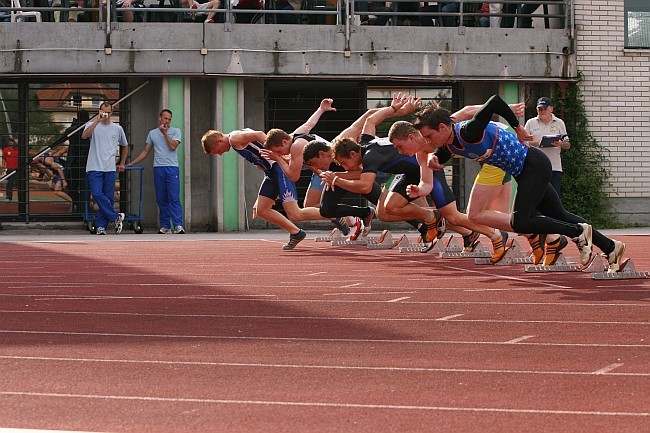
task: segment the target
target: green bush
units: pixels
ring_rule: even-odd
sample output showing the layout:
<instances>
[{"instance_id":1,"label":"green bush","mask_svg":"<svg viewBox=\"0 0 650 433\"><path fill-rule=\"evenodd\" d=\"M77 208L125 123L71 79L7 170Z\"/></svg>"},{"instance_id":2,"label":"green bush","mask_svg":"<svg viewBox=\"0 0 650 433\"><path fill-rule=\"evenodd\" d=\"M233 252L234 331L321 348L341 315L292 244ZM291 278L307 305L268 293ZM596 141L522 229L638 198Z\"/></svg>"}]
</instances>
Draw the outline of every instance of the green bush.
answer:
<instances>
[{"instance_id":1,"label":"green bush","mask_svg":"<svg viewBox=\"0 0 650 433\"><path fill-rule=\"evenodd\" d=\"M582 74L578 74L578 82L569 84L564 90L558 87L553 93L555 113L558 117L562 117L565 122L571 143L570 149L562 151L563 174L562 181L562 202L567 210L586 219L595 226L601 228L610 228L618 225L611 216L609 198L604 189L609 185L609 172L606 151L594 138L589 131L589 122L586 115L579 85L583 78Z\"/></svg>"}]
</instances>

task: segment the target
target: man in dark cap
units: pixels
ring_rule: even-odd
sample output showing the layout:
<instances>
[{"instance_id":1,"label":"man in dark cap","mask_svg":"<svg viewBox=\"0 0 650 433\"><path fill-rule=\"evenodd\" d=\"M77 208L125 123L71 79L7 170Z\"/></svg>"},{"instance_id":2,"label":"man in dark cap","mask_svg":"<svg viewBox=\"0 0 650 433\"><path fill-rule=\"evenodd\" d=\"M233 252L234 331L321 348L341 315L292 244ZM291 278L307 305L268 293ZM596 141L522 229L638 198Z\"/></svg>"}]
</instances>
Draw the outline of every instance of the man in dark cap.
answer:
<instances>
[{"instance_id":1,"label":"man in dark cap","mask_svg":"<svg viewBox=\"0 0 650 433\"><path fill-rule=\"evenodd\" d=\"M529 143L533 146L538 147L547 155L551 162L552 168L551 184L561 197L561 184L562 172L561 153L562 149L569 149L571 145L566 135L567 133L564 121L557 117L553 113L553 103L551 99L547 97L542 97L538 99L536 106L538 115L528 120L525 125L525 130L535 138ZM562 136L556 140L550 142L548 146L540 146L543 136L556 136Z\"/></svg>"}]
</instances>

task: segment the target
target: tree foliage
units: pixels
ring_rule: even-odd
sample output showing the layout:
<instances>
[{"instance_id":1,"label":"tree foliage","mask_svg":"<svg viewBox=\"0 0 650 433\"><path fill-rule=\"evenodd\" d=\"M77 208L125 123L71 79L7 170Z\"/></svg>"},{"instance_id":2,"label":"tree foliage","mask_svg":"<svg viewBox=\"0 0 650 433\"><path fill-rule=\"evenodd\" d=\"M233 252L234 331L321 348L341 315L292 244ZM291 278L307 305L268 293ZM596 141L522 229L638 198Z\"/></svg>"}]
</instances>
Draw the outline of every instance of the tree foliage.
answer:
<instances>
[{"instance_id":1,"label":"tree foliage","mask_svg":"<svg viewBox=\"0 0 650 433\"><path fill-rule=\"evenodd\" d=\"M610 173L608 169L607 151L597 142L589 131L589 122L585 112L584 104L579 86L583 79L582 73L578 75L578 82L568 84L567 89L558 88L554 91L555 111L556 115L563 116L571 143L570 149L563 151L562 162L563 169L562 186L562 201L567 210L586 219L592 224L599 227L612 227L617 224L610 213L610 204L605 189L609 184Z\"/></svg>"}]
</instances>

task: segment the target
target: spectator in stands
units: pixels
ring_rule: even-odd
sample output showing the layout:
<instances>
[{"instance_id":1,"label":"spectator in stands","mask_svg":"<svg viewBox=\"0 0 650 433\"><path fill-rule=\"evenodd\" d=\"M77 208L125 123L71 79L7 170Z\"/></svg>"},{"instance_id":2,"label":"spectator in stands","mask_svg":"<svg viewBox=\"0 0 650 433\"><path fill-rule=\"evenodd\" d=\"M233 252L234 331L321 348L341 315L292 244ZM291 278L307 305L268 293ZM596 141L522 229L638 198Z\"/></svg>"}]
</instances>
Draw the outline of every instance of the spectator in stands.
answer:
<instances>
[{"instance_id":1,"label":"spectator in stands","mask_svg":"<svg viewBox=\"0 0 650 433\"><path fill-rule=\"evenodd\" d=\"M256 10L264 10L264 0L231 0L231 2L233 9ZM235 13L235 23L257 23L262 16L262 14L256 13Z\"/></svg>"},{"instance_id":2,"label":"spectator in stands","mask_svg":"<svg viewBox=\"0 0 650 433\"><path fill-rule=\"evenodd\" d=\"M144 4L144 0L116 0L116 8L146 8L146 5ZM143 21L143 15L139 12L135 17L133 12L124 12L117 10L118 18L121 18L121 21L126 22Z\"/></svg>"},{"instance_id":3,"label":"spectator in stands","mask_svg":"<svg viewBox=\"0 0 650 433\"><path fill-rule=\"evenodd\" d=\"M191 20L204 20L205 23L215 23L215 18L216 12L207 12L207 10L220 8L220 0L211 0L207 2L202 4L195 0L181 0L181 7L186 7L196 11L190 13Z\"/></svg>"},{"instance_id":4,"label":"spectator in stands","mask_svg":"<svg viewBox=\"0 0 650 433\"><path fill-rule=\"evenodd\" d=\"M532 15L539 7L542 3L537 3L533 4L524 4L520 5L516 4L503 4L503 14L521 14L517 17L518 23L518 27L523 28L532 28ZM503 17L501 21L501 28L511 28L514 26L515 16ZM551 0L554 1L562 1L560 0Z\"/></svg>"},{"instance_id":5,"label":"spectator in stands","mask_svg":"<svg viewBox=\"0 0 650 433\"><path fill-rule=\"evenodd\" d=\"M294 14L276 14L275 17L275 22L278 24L297 24L299 23L298 19L298 15ZM279 0L276 2L275 9L278 10L293 11L295 9L291 3L287 0Z\"/></svg>"},{"instance_id":6,"label":"spectator in stands","mask_svg":"<svg viewBox=\"0 0 650 433\"><path fill-rule=\"evenodd\" d=\"M391 12L391 8L387 7L385 2L370 2L362 1L355 3L355 6L359 12L368 12L368 15L361 15L361 24L364 25L368 24L372 24L380 26L385 26L390 18L390 15L376 15L371 23L370 15L376 12Z\"/></svg>"}]
</instances>

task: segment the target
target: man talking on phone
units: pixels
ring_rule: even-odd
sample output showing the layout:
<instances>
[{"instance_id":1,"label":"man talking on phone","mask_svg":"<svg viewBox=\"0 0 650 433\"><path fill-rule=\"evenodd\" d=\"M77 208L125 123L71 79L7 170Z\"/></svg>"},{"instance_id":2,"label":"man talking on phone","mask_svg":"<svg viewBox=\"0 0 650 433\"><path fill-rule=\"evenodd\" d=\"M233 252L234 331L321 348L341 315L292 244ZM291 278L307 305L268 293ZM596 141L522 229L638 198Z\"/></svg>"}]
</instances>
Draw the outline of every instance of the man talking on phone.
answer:
<instances>
[{"instance_id":1,"label":"man talking on phone","mask_svg":"<svg viewBox=\"0 0 650 433\"><path fill-rule=\"evenodd\" d=\"M104 101L100 106L98 115L85 126L82 139L90 138L90 147L86 167L86 171L90 189L94 200L98 206L99 210L96 226L96 235L107 235L106 229L110 221L114 221L116 235L121 233L125 214L114 211L114 195L116 179L116 170L123 173L128 151L128 143L123 128L119 125L111 121L112 107L110 103ZM120 159L116 168L116 160L118 144L120 148Z\"/></svg>"},{"instance_id":2,"label":"man talking on phone","mask_svg":"<svg viewBox=\"0 0 650 433\"><path fill-rule=\"evenodd\" d=\"M172 112L168 109L163 109L160 113L158 120L158 128L151 130L147 137L145 147L127 166L133 166L147 157L153 147L154 153L153 171L154 175L154 183L159 211L160 234L168 234L172 232L176 234L184 234L183 221L183 211L180 199L180 173L177 154L177 149L181 141L181 129L170 126L172 118Z\"/></svg>"}]
</instances>

